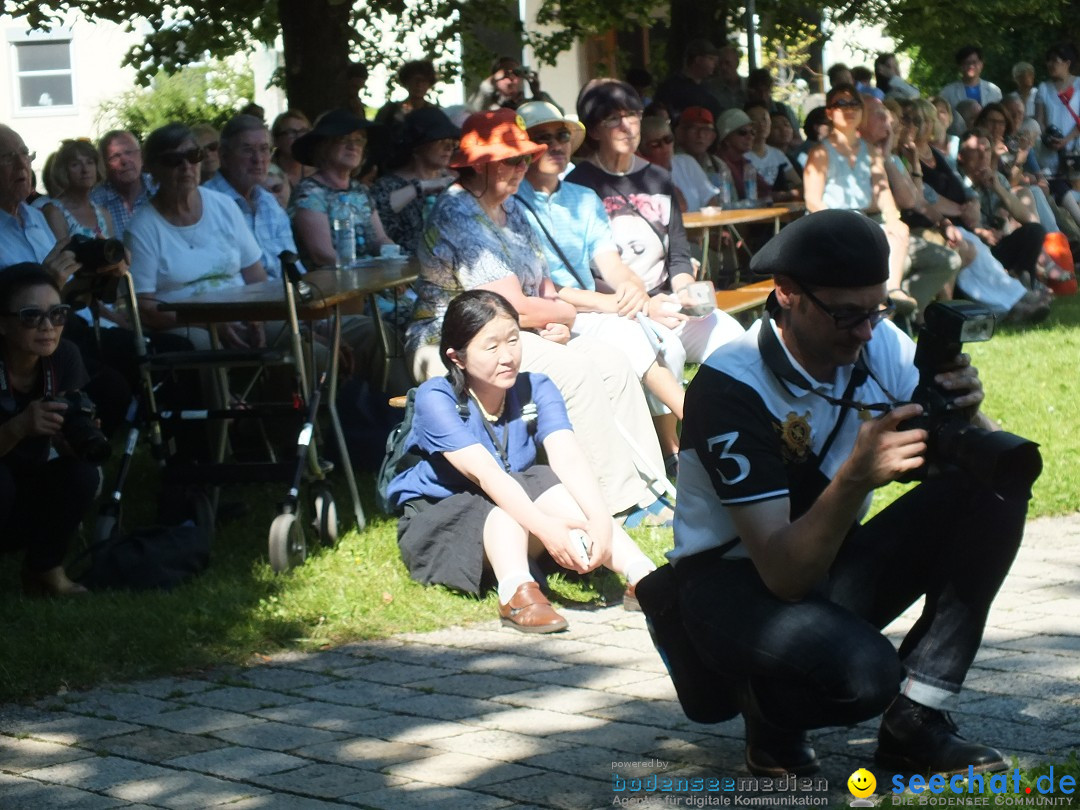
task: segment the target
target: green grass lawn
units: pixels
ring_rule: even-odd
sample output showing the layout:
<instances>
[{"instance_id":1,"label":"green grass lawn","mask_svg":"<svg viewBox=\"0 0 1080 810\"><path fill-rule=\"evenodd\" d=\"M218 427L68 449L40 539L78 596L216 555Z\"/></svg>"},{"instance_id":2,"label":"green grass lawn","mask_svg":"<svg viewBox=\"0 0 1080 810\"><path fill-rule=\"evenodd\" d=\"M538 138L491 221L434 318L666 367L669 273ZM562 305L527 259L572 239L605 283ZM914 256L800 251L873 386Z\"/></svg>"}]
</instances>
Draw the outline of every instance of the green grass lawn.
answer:
<instances>
[{"instance_id":1,"label":"green grass lawn","mask_svg":"<svg viewBox=\"0 0 1080 810\"><path fill-rule=\"evenodd\" d=\"M395 521L373 513L370 476L360 479L370 523L364 532L348 531L335 549L317 549L303 567L275 576L267 563L266 533L285 487L234 487L226 497L243 499L251 508L244 520L219 529L211 570L173 593L132 594L100 593L85 599L30 601L19 596L17 558L0 557L0 701L32 698L66 688L82 688L99 682L190 671L218 663L241 663L280 649L315 649L344 642L494 618L497 604L494 594L476 600L439 588L423 588L410 580L397 554ZM968 345L988 389L985 410L1008 429L1041 443L1045 466L1032 503L1031 515L1065 514L1080 508L1080 475L1076 461L1080 439L1069 420L1080 399L1075 363L1080 354L1080 297L1058 301L1050 321L1027 332L1005 329L989 343ZM553 589L568 602L617 599L623 588L615 575L601 574L581 581L553 578ZM154 475L147 459L142 458L127 492L129 526L150 513ZM671 543L671 530L635 530L632 535L658 562ZM875 501L876 508L896 497L898 486L884 489ZM346 514L344 491L339 487L339 513Z\"/></svg>"}]
</instances>

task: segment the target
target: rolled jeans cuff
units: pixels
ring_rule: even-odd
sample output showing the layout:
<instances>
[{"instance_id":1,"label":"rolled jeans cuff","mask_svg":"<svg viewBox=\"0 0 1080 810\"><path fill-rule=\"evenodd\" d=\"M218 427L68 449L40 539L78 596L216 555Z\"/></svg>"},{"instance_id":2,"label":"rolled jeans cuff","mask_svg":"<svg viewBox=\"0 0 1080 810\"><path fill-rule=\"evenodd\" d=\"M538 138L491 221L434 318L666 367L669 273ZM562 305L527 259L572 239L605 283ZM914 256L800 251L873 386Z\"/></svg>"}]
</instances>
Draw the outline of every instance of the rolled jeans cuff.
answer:
<instances>
[{"instance_id":1,"label":"rolled jeans cuff","mask_svg":"<svg viewBox=\"0 0 1080 810\"><path fill-rule=\"evenodd\" d=\"M941 685L936 685L917 680L915 676L909 675L901 684L900 692L914 702L936 709L944 710L949 708L949 704L953 702L958 690Z\"/></svg>"}]
</instances>

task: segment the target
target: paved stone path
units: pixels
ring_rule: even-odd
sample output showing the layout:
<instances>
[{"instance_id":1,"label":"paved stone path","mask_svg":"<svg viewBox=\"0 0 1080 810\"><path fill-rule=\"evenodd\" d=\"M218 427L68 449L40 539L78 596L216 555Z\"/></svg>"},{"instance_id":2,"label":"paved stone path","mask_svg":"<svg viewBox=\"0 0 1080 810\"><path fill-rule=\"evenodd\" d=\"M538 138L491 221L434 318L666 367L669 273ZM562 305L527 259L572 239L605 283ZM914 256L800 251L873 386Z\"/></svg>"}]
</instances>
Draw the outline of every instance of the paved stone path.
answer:
<instances>
[{"instance_id":1,"label":"paved stone path","mask_svg":"<svg viewBox=\"0 0 1080 810\"><path fill-rule=\"evenodd\" d=\"M531 637L489 624L355 644L312 654L286 653L249 668L219 668L198 677L106 685L88 692L59 694L29 706L0 706L0 809L136 807L325 810L342 806L402 810L413 808L602 808L631 795L648 807L695 806L661 788L630 794L631 778L744 777L741 722L702 727L683 718L640 615L613 608L565 611L572 629L555 637ZM1062 759L1080 744L1080 527L1079 516L1031 522L1024 547L992 612L984 646L955 714L963 730L1017 757L1022 765ZM876 724L822 731L814 736L828 790L808 795L818 803L847 803L846 780L855 768L872 765ZM890 629L896 639L911 624L913 610ZM875 770L880 785L892 776Z\"/></svg>"}]
</instances>

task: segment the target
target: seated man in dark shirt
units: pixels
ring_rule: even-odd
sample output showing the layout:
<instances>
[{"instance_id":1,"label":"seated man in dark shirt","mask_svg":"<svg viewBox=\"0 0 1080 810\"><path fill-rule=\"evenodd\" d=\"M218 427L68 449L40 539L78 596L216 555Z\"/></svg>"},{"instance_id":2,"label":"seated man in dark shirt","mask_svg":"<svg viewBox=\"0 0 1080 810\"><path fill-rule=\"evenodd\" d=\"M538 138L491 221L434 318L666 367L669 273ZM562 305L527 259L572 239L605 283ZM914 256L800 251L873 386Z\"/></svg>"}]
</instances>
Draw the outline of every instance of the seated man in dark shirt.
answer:
<instances>
[{"instance_id":1,"label":"seated man in dark shirt","mask_svg":"<svg viewBox=\"0 0 1080 810\"><path fill-rule=\"evenodd\" d=\"M753 258L752 269L776 276L766 315L741 338L714 352L687 389L672 563L639 583L636 593L655 631L685 710L711 723L742 713L746 724L746 763L754 775L809 774L819 767L805 730L858 723L882 713L876 761L887 768L925 772L998 771L1007 767L998 750L962 738L945 709L959 691L980 644L988 609L1014 558L1023 533L1030 488L1039 468L1037 451L1027 444L1028 475L1007 485L955 470L929 477L863 524L873 489L927 468L929 432L903 424L924 410L910 401L920 377L913 342L889 321L887 242L880 227L856 212L833 210L811 214L788 226ZM978 411L984 391L967 354L936 367L935 386L952 398L957 420L993 428ZM924 594L923 612L897 651L880 630ZM1016 437L984 433L1004 442ZM681 616L672 631L671 612Z\"/></svg>"}]
</instances>

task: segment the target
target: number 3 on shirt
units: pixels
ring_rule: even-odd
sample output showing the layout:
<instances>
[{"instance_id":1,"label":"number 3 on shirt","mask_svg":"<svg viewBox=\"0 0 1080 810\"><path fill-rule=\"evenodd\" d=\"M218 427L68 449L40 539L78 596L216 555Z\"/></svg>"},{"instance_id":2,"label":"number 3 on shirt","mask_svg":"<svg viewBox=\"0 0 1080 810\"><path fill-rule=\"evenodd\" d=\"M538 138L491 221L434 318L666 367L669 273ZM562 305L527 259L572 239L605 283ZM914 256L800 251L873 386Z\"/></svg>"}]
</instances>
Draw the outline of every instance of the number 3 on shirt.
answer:
<instances>
[{"instance_id":1,"label":"number 3 on shirt","mask_svg":"<svg viewBox=\"0 0 1080 810\"><path fill-rule=\"evenodd\" d=\"M750 462L746 456L729 452L732 446L739 436L739 431L734 431L710 438L707 442L707 448L710 453L714 453L714 448L718 445L723 445L717 457L717 472L725 485L734 485L746 479L750 473ZM737 467L738 474L733 477L726 476L720 468L720 462L725 460L733 461Z\"/></svg>"}]
</instances>

